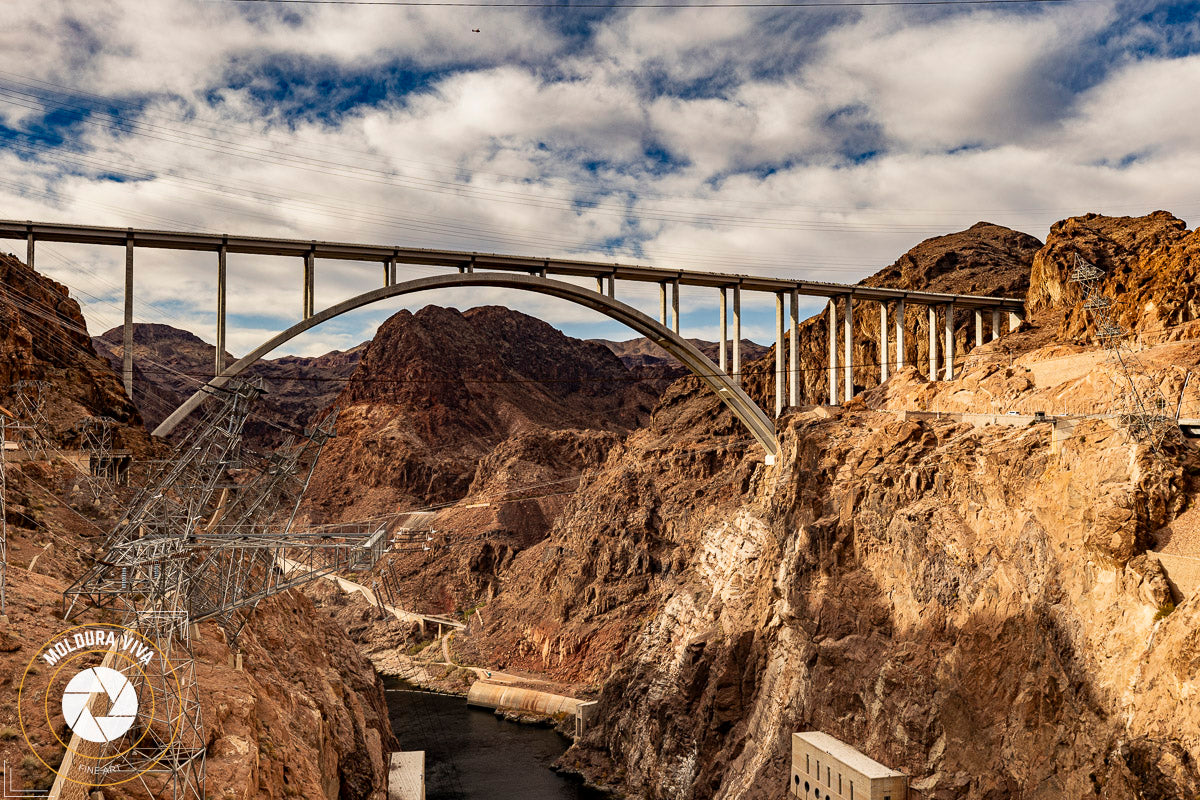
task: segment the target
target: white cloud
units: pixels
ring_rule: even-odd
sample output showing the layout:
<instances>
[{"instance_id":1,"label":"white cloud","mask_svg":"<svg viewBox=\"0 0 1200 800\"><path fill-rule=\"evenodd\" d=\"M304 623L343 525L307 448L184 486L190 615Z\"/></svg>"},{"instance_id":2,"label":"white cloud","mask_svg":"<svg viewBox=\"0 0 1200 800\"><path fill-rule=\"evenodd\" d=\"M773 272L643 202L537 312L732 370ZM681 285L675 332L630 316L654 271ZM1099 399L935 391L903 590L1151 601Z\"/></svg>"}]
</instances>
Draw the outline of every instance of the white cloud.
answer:
<instances>
[{"instance_id":1,"label":"white cloud","mask_svg":"<svg viewBox=\"0 0 1200 800\"><path fill-rule=\"evenodd\" d=\"M1091 210L1139 214L1159 207L1199 213L1189 179L1200 165L1194 148L1200 57L1145 52L1146 35L1130 45L1116 34L1132 25L1112 4L955 13L876 9L858 13L627 10L593 23L590 35L561 32L551 18L530 12L320 7L247 11L234 4L181 2L79 4L28 0L9 4L0 37L0 121L17 130L41 118L2 90L22 75L145 106L143 136L92 124L79 127L70 151L51 149L39 163L15 145L0 150L0 217L65 220L614 259L603 243L623 243L622 261L852 281L871 273L923 238L989 219L1042 235L1055 218ZM298 313L297 262L265 258L231 260L232 310L244 324L230 333L231 350L245 351L276 322L282 328ZM211 259L160 255L138 295L149 322L176 320L211 341ZM353 78L409 64L428 87L338 114L288 115L297 102L320 106L325 89L312 76ZM452 295L447 303L507 303L571 330L622 332L572 305L496 291ZM318 300L332 302L378 284L378 266L318 265ZM365 313L295 345L311 353L354 344L369 335L382 313ZM101 256L94 277L62 268L58 276L107 298L120 286L120 274ZM257 90L292 77L297 92L272 108L245 86L228 86L230 74L249 76ZM769 331L770 298L746 296L747 329ZM657 315L656 288L625 290L643 311ZM144 171L157 176L148 182L100 180L98 172ZM664 166L645 153L664 147L674 162ZM99 322L108 314L99 303L88 312Z\"/></svg>"}]
</instances>

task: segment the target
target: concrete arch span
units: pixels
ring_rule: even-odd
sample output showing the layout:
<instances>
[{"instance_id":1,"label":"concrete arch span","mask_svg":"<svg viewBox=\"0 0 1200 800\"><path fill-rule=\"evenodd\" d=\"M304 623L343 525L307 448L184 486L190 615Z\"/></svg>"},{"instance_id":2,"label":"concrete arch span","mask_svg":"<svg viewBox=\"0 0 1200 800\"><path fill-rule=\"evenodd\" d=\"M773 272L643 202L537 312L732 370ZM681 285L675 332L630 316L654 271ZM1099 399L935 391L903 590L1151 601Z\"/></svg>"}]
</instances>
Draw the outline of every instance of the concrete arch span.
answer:
<instances>
[{"instance_id":1,"label":"concrete arch span","mask_svg":"<svg viewBox=\"0 0 1200 800\"><path fill-rule=\"evenodd\" d=\"M592 309L634 330L664 348L717 394L772 458L779 452L774 423L734 380L722 372L696 347L657 321L630 306L605 295L565 282L532 275L492 272L473 272L427 277L395 284L361 294L325 309L283 331L228 367L194 394L160 424L153 432L156 436L167 436L185 418L200 405L211 389L219 388L273 350L299 335L328 320L370 304L395 297L429 290L466 287L488 287L524 290L567 300Z\"/></svg>"}]
</instances>

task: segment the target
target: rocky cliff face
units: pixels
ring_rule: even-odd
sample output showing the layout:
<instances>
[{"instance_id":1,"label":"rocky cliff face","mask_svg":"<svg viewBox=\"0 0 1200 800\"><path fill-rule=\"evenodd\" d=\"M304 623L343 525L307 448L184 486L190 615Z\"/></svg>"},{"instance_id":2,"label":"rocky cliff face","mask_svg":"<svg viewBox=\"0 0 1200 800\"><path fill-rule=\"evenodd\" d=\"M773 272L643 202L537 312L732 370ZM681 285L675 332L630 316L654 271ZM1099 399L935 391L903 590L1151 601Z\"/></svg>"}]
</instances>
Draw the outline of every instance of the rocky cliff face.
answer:
<instances>
[{"instance_id":1,"label":"rocky cliff face","mask_svg":"<svg viewBox=\"0 0 1200 800\"><path fill-rule=\"evenodd\" d=\"M13 385L20 381L45 381L50 393L44 405L51 429L46 433L61 443L70 443L75 436L71 429L80 419L90 416L106 416L126 425L120 432L119 446L145 448L147 439L127 426L140 423L138 411L126 398L118 379L92 347L79 306L69 295L66 287L40 275L12 256L0 254L0 406L16 406Z\"/></svg>"},{"instance_id":2,"label":"rocky cliff face","mask_svg":"<svg viewBox=\"0 0 1200 800\"><path fill-rule=\"evenodd\" d=\"M229 664L230 653L217 626L205 624L196 647L197 674L208 745L208 791L214 796L272 799L298 797L332 800L383 800L386 775L383 753L394 745L380 683L371 666L341 630L294 593L261 604L241 637L246 670L237 673ZM91 562L92 549L112 526L122 507L114 502L67 505L78 497L79 474L62 459L53 458L6 464L7 580L7 622L0 631L0 686L13 691L36 648L69 625L60 618L62 593ZM11 258L0 257L0 396L11 395L12 380L41 379L48 385L47 413L60 441L83 415L105 415L118 420L117 441L130 444L139 458L152 451L136 409L125 399L118 380L105 360L95 354L78 308L61 287ZM6 763L5 785L13 789L49 788L54 778L29 752L18 728L15 702L0 708L0 755ZM50 764L63 755L50 731L34 725L27 733Z\"/></svg>"},{"instance_id":3,"label":"rocky cliff face","mask_svg":"<svg viewBox=\"0 0 1200 800\"><path fill-rule=\"evenodd\" d=\"M1102 419L1053 433L1049 424L974 428L949 412L1044 404L1073 398L1102 412L1113 367L1058 336L1063 314L1044 306L1023 330L984 348L1016 347L1015 359L976 359L956 382L929 383L911 367L844 408L791 413L779 422L785 453L773 468L712 396L686 379L671 386L648 424L612 449L604 466L586 474L546 540L524 549L498 577L498 589L469 645L489 666L536 672L600 690L597 723L563 761L568 766L639 797L738 800L780 797L787 780L791 732L822 729L909 773L919 797L975 800L1026 797L1181 798L1200 792L1200 718L1190 710L1200 669L1196 608L1175 592L1151 549L1183 511L1200 501L1200 456L1178 437L1154 454ZM1146 354L1151 378L1182 390L1185 370L1200 366L1200 351L1182 341ZM769 394L770 374L761 362L747 370L751 394ZM1028 266L1037 244L1010 232L988 231L1011 243ZM1017 293L1020 280L983 291ZM1154 281L1131 272L1127 287ZM912 418L913 408L943 412Z\"/></svg>"},{"instance_id":4,"label":"rocky cliff face","mask_svg":"<svg viewBox=\"0 0 1200 800\"><path fill-rule=\"evenodd\" d=\"M785 457L770 469L753 452L659 430L636 434L568 509L548 540L518 557L502 592L487 610L486 650L497 666L537 669L565 680L602 685L598 724L566 761L595 778L650 798L777 798L788 776L788 738L793 730L823 729L910 773L925 798L1181 797L1197 791L1200 719L1184 709L1198 672L1194 611L1187 606L1160 618L1173 598L1157 562L1145 554L1154 534L1197 495L1190 476L1200 470L1194 451L1180 444L1156 458L1101 422L1086 424L1055 454L1047 427L973 429L952 421L904 421L871 394L846 410L795 414L782 421Z\"/></svg>"}]
</instances>

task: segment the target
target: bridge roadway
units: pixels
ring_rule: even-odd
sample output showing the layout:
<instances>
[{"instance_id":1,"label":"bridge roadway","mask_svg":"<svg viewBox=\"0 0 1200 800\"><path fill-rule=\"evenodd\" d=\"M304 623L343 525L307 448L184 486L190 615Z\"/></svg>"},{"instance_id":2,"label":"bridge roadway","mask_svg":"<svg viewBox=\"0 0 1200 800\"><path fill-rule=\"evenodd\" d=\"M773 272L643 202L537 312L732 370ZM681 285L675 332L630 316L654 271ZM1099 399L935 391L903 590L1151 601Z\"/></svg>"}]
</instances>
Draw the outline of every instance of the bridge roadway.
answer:
<instances>
[{"instance_id":1,"label":"bridge roadway","mask_svg":"<svg viewBox=\"0 0 1200 800\"><path fill-rule=\"evenodd\" d=\"M880 317L880 379L905 366L904 313L907 303L927 307L929 348L926 366L929 379L954 378L954 321L956 308L974 311L974 345L984 343L985 311L991 313L990 338L1001 336L1001 316L1006 314L1009 331L1017 327L1025 305L1021 298L923 292L782 278L593 261L309 240L22 221L0 221L0 238L25 240L27 264L33 268L38 241L125 247L123 378L127 394L133 393L133 342L134 248L203 251L216 253L216 342L214 376L208 389L219 387L272 349L328 319L367 304L406 293L455 286L499 286L549 294L589 307L625 324L661 345L709 385L763 446L770 460L778 451L773 422L741 388L741 291L774 293L776 300L775 417L786 407L801 405L798 348L798 296L826 297L829 338L827 403L835 405L854 396L853 312L865 302L877 304ZM298 258L301 321L234 364L226 366L226 262L229 253ZM318 258L382 264L382 287L319 312L315 311L315 263ZM720 292L720 335L716 365L680 336L680 285L714 288ZM659 317L656 321L616 299L616 281L655 282L659 287ZM434 266L457 270L460 278L426 279L396 283L398 264ZM154 432L165 436L204 396L203 388ZM557 278L594 278L595 292ZM890 344L889 313L894 321L894 349ZM732 337L729 328L732 299Z\"/></svg>"}]
</instances>

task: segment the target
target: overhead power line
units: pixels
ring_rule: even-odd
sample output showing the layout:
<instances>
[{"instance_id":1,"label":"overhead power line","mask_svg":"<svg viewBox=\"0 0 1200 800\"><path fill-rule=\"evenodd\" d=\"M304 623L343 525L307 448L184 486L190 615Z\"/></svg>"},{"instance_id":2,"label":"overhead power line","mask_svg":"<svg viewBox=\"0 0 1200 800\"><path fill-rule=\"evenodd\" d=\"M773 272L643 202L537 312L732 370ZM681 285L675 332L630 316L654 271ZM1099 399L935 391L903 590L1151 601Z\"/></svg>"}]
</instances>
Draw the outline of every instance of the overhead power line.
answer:
<instances>
[{"instance_id":1,"label":"overhead power line","mask_svg":"<svg viewBox=\"0 0 1200 800\"><path fill-rule=\"evenodd\" d=\"M641 0L617 0L613 2L571 2L563 3L541 2L454 2L443 0L204 0L208 2L220 2L250 4L329 5L360 6L497 8L542 8L564 10L634 8L682 9L725 8L818 8L896 6L939 6L1041 4L1080 2L1086 0L873 0L850 0L844 3L833 0L814 0L746 2L710 2L706 3L670 2L645 2Z\"/></svg>"}]
</instances>

